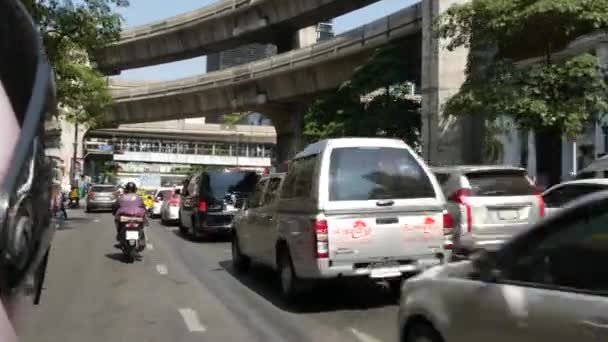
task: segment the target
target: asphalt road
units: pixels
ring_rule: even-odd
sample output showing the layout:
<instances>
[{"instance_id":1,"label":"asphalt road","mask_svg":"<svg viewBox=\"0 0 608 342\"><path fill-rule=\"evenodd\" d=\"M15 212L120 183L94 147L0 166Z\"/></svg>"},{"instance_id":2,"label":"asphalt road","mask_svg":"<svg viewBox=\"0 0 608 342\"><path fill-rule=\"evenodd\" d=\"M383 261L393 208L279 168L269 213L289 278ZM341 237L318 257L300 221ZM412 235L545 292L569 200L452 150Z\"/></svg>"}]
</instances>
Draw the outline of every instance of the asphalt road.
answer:
<instances>
[{"instance_id":1,"label":"asphalt road","mask_svg":"<svg viewBox=\"0 0 608 342\"><path fill-rule=\"evenodd\" d=\"M122 262L120 251L114 247L114 229L111 215L107 213L85 214L79 211L69 211L71 217L56 234L51 253L49 268L41 305L30 310L28 320L22 325L20 335L24 342L41 342L172 341L355 341L368 342L397 340L397 303L387 290L377 285L348 281L329 284L319 289L300 305L289 305L281 299L274 272L256 265L245 275L236 275L231 266L230 244L225 241L199 242L191 241L180 236L175 227L165 227L154 221L147 229L148 248L143 254L143 259L130 265Z\"/></svg>"}]
</instances>

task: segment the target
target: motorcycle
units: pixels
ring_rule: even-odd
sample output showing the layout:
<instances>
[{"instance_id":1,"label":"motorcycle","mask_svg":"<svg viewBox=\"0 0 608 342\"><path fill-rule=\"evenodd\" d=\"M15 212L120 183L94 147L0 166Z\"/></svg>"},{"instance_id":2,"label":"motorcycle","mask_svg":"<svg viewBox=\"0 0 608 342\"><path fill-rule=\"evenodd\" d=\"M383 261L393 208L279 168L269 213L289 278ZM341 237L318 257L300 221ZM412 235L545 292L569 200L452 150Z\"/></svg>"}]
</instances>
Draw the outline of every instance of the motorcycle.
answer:
<instances>
[{"instance_id":1,"label":"motorcycle","mask_svg":"<svg viewBox=\"0 0 608 342\"><path fill-rule=\"evenodd\" d=\"M146 241L144 232L145 220L145 214L139 213L121 213L118 219L120 233L120 247L125 257L128 262L133 262L140 257L139 253L145 249Z\"/></svg>"}]
</instances>

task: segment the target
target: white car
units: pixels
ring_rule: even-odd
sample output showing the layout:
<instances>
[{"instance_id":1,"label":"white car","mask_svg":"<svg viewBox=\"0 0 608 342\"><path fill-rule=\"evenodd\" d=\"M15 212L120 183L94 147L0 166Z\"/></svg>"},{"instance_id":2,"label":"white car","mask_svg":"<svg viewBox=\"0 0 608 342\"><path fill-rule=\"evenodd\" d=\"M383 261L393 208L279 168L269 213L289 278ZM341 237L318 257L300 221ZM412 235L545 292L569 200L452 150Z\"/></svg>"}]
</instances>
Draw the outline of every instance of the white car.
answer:
<instances>
[{"instance_id":1,"label":"white car","mask_svg":"<svg viewBox=\"0 0 608 342\"><path fill-rule=\"evenodd\" d=\"M588 179L569 181L558 184L548 189L542 194L545 204L546 215L552 215L559 211L564 205L583 196L600 191L608 190L608 179L602 178L598 178L594 179Z\"/></svg>"},{"instance_id":2,"label":"white car","mask_svg":"<svg viewBox=\"0 0 608 342\"><path fill-rule=\"evenodd\" d=\"M154 196L154 202L152 210L152 217L156 218L161 216L161 208L165 199L173 198L174 188L161 188L156 191L156 192Z\"/></svg>"},{"instance_id":3,"label":"white car","mask_svg":"<svg viewBox=\"0 0 608 342\"><path fill-rule=\"evenodd\" d=\"M161 219L161 223L165 225L174 224L179 223L179 209L181 202L181 189L176 189L172 194L171 198L166 198L163 202L161 209L161 213L160 215Z\"/></svg>"}]
</instances>

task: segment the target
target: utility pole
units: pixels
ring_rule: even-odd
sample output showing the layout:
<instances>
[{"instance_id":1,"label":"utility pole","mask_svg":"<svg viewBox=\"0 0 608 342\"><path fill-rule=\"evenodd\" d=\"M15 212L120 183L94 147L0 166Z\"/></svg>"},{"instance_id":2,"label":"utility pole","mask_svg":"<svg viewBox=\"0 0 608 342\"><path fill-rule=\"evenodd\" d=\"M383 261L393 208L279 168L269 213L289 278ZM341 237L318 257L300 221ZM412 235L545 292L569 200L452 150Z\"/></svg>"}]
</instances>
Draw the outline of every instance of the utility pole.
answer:
<instances>
[{"instance_id":1,"label":"utility pole","mask_svg":"<svg viewBox=\"0 0 608 342\"><path fill-rule=\"evenodd\" d=\"M73 149L73 153L70 174L70 181L72 185L73 186L77 186L76 181L75 183L76 173L77 152L78 148L78 123L74 123L74 134Z\"/></svg>"}]
</instances>

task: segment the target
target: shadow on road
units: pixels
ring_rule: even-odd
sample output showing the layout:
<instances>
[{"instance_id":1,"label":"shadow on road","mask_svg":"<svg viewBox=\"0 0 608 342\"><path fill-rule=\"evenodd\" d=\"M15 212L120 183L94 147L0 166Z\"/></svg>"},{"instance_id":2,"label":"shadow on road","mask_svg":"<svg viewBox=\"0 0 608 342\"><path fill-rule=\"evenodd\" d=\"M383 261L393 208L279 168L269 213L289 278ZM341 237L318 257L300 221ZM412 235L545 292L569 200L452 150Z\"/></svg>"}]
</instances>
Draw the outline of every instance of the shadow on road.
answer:
<instances>
[{"instance_id":1,"label":"shadow on road","mask_svg":"<svg viewBox=\"0 0 608 342\"><path fill-rule=\"evenodd\" d=\"M187 235L182 233L178 230L174 230L171 232L177 236L188 242L193 243L199 244L202 243L211 243L216 244L221 243L225 243L230 241L230 236L211 236L203 238L198 237L194 237L190 235Z\"/></svg>"},{"instance_id":2,"label":"shadow on road","mask_svg":"<svg viewBox=\"0 0 608 342\"><path fill-rule=\"evenodd\" d=\"M117 252L119 253L108 253L104 255L109 259L123 263L127 264L131 263L131 262L127 260L125 256L122 252ZM135 261L139 261L141 260L141 256L137 256Z\"/></svg>"},{"instance_id":3,"label":"shadow on road","mask_svg":"<svg viewBox=\"0 0 608 342\"><path fill-rule=\"evenodd\" d=\"M278 277L272 269L259 265L252 265L248 272L241 274L235 271L230 260L226 260L219 263L223 269L241 283L282 310L297 313L315 313L348 310L364 310L398 304L395 297L391 295L388 289L380 284L374 283L365 279L356 280L352 279L343 279L321 283L312 291L304 296L295 304L289 303L283 299L280 291Z\"/></svg>"}]
</instances>

